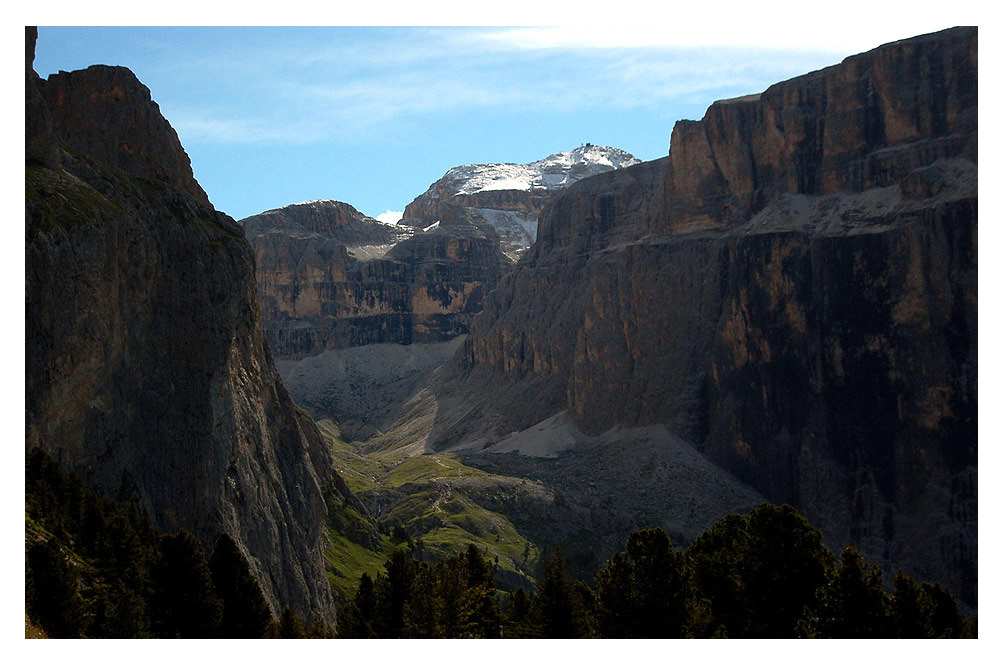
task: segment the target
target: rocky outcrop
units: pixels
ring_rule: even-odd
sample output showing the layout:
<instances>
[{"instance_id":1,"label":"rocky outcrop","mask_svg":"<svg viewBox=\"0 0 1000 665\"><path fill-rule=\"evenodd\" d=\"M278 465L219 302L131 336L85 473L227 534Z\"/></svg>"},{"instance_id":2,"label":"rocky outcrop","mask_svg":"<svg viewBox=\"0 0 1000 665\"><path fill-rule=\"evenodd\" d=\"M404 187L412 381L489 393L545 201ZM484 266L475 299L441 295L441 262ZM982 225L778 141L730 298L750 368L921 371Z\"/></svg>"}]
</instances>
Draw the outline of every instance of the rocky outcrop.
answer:
<instances>
[{"instance_id":1,"label":"rocky outcrop","mask_svg":"<svg viewBox=\"0 0 1000 665\"><path fill-rule=\"evenodd\" d=\"M582 431L595 435L615 426L663 425L772 501L795 503L835 547L852 541L890 570L901 567L951 586L971 607L977 603L977 89L977 30L959 28L879 47L829 68L775 85L759 95L715 103L700 122L681 121L673 130L670 157L583 180L551 203L542 214L536 244L490 296L440 390L441 404L430 442L438 449L486 447L565 409Z\"/></svg>"},{"instance_id":2,"label":"rocky outcrop","mask_svg":"<svg viewBox=\"0 0 1000 665\"><path fill-rule=\"evenodd\" d=\"M35 132L32 152L26 135L25 227L25 409L27 446L43 446L67 469L77 472L87 484L146 510L160 529L187 528L209 545L221 530L229 533L245 553L274 613L290 606L303 617L315 615L332 624L334 612L322 554L326 509L324 490L345 491L314 422L294 405L281 383L261 331L253 273L254 257L238 224L213 208L191 175L190 162L145 89L127 69L100 67L33 81L37 94L26 94L26 124L44 129L47 111L54 133ZM59 154L57 164L32 158L45 153Z\"/></svg>"},{"instance_id":3,"label":"rocky outcrop","mask_svg":"<svg viewBox=\"0 0 1000 665\"><path fill-rule=\"evenodd\" d=\"M368 218L343 202L317 201L274 210L241 221L256 252L258 294L261 302L265 333L275 355L285 358L302 358L330 350L370 344L404 344L445 341L467 332L472 317L481 310L484 295L492 289L510 262L500 252L494 235L457 219L423 230L389 226Z\"/></svg>"},{"instance_id":4,"label":"rocky outcrop","mask_svg":"<svg viewBox=\"0 0 1000 665\"><path fill-rule=\"evenodd\" d=\"M175 132L160 112L149 91L127 68L96 65L83 70L53 74L39 86L52 119L53 130L66 145L110 166L157 183L162 183L186 193L200 202L209 204L208 197L194 178L190 162Z\"/></svg>"},{"instance_id":5,"label":"rocky outcrop","mask_svg":"<svg viewBox=\"0 0 1000 665\"><path fill-rule=\"evenodd\" d=\"M264 318L264 330L274 354L282 358L299 359L328 351L369 344L408 344L446 341L467 333L472 319L482 308L483 299L503 274L535 240L538 212L555 193L586 177L639 162L634 157L617 149L588 145L573 151L557 154L527 165L507 164L469 165L454 168L407 207L402 220L397 226L382 225L342 202L318 201L295 204L240 220L256 252L258 290Z\"/></svg>"},{"instance_id":6,"label":"rocky outcrop","mask_svg":"<svg viewBox=\"0 0 1000 665\"><path fill-rule=\"evenodd\" d=\"M504 253L514 261L518 261L535 240L539 215L545 205L560 192L582 179L640 163L633 155L616 148L587 144L574 150L557 153L528 164L477 164L454 167L406 207L400 224L422 228L458 216L464 216L468 222L482 229L496 231Z\"/></svg>"}]
</instances>

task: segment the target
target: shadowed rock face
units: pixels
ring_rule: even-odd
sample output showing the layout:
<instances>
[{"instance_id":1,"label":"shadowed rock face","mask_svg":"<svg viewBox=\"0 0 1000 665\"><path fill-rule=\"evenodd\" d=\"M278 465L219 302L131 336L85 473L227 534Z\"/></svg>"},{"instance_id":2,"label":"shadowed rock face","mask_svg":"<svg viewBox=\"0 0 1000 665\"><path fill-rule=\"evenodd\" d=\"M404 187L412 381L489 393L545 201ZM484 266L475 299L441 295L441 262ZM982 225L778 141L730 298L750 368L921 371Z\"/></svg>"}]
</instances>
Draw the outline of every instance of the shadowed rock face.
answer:
<instances>
[{"instance_id":1,"label":"shadowed rock face","mask_svg":"<svg viewBox=\"0 0 1000 665\"><path fill-rule=\"evenodd\" d=\"M500 251L494 235L456 219L425 231L391 227L366 217L344 202L320 201L289 206L241 220L256 254L258 292L262 309L265 335L276 357L301 358L332 350L368 344L392 343L401 344L445 341L467 332L472 317L481 310L484 296L495 285L510 262Z\"/></svg>"},{"instance_id":2,"label":"shadowed rock face","mask_svg":"<svg viewBox=\"0 0 1000 665\"><path fill-rule=\"evenodd\" d=\"M670 157L583 180L550 204L542 214L536 245L489 297L450 373L430 443L438 449L485 445L565 410L583 431L594 435L616 426L664 425L771 500L798 505L835 548L852 541L889 569L904 568L952 587L969 606L977 603L977 88L977 30L960 28L884 46L839 65L773 86L760 95L713 104L700 122L682 121L673 130Z\"/></svg>"},{"instance_id":3,"label":"shadowed rock face","mask_svg":"<svg viewBox=\"0 0 1000 665\"><path fill-rule=\"evenodd\" d=\"M253 272L253 255L238 224L213 209L192 176L188 159L146 90L127 69L101 67L32 82L42 92L26 96L26 121L45 110L55 134L35 133L36 154L57 153L59 163L35 161L26 149L25 217L26 437L28 445L46 447L62 465L111 496L136 501L162 529L187 528L208 544L221 530L229 533L244 551L274 613L289 605L302 616L315 615L332 624L335 615L321 555L326 508L322 491L332 487L345 491L313 422L295 406L282 385L261 332Z\"/></svg>"},{"instance_id":4,"label":"shadowed rock face","mask_svg":"<svg viewBox=\"0 0 1000 665\"><path fill-rule=\"evenodd\" d=\"M52 120L54 132L69 146L105 164L157 183L163 183L188 194L200 202L209 204L208 197L194 178L190 163L175 132L160 112L149 91L127 68L96 65L83 70L55 74L39 84Z\"/></svg>"}]
</instances>

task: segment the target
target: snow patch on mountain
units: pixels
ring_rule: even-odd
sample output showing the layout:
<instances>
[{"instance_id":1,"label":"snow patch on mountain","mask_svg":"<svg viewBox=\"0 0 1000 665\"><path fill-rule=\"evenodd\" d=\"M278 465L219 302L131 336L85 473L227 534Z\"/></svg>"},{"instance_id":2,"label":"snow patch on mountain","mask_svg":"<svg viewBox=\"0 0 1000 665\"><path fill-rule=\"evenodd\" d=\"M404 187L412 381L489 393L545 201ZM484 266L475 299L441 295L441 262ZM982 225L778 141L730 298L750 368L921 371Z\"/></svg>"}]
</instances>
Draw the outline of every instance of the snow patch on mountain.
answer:
<instances>
[{"instance_id":1,"label":"snow patch on mountain","mask_svg":"<svg viewBox=\"0 0 1000 665\"><path fill-rule=\"evenodd\" d=\"M482 208L472 208L470 209L481 215L490 226L497 230L500 237L512 245L518 247L529 247L536 240L538 223L538 215L530 213Z\"/></svg>"},{"instance_id":2,"label":"snow patch on mountain","mask_svg":"<svg viewBox=\"0 0 1000 665\"><path fill-rule=\"evenodd\" d=\"M583 178L619 168L625 168L641 162L634 156L617 148L587 144L571 151L556 153L545 158L528 164L515 164L509 163L464 165L450 169L442 179L456 195L466 195L484 191L511 190L521 191L562 189Z\"/></svg>"}]
</instances>

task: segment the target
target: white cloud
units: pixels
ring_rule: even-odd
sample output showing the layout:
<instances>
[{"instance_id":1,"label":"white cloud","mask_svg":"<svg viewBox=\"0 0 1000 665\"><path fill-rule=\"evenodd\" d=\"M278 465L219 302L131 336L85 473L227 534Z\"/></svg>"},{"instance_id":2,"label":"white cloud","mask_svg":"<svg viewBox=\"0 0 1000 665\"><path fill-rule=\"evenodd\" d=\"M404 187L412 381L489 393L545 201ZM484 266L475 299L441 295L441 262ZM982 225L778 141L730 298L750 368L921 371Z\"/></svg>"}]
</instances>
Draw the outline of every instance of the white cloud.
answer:
<instances>
[{"instance_id":1,"label":"white cloud","mask_svg":"<svg viewBox=\"0 0 1000 665\"><path fill-rule=\"evenodd\" d=\"M618 0L615 16L600 15L561 18L556 26L507 28L492 30L478 37L498 46L521 49L696 47L735 47L845 51L851 53L869 50L885 43L962 24L978 24L970 0L954 0L954 15L941 19L940 4L933 0L911 0L906 12L891 3L874 3L869 0L842 0L836 12L804 10L801 0L768 0L764 3L726 0L708 5L672 3L668 9L631 5L633 0Z\"/></svg>"},{"instance_id":2,"label":"white cloud","mask_svg":"<svg viewBox=\"0 0 1000 665\"><path fill-rule=\"evenodd\" d=\"M862 47L844 47L850 32L828 31L828 38L816 39L815 28L801 32L782 26L792 35L767 43L768 36L728 20L722 24L691 23L683 14L672 13L670 22L636 20L626 27L614 23L545 28L403 29L317 31L309 41L294 47L286 41L264 42L267 48L234 54L184 66L200 74L212 70L214 100L188 101L184 108L171 108L169 116L184 138L214 143L356 143L410 132L432 114L496 111L515 113L666 108L677 103L708 105L717 98L760 92L769 84L839 62L843 57L886 40L871 36ZM737 25L744 33L733 34L729 25Z\"/></svg>"},{"instance_id":3,"label":"white cloud","mask_svg":"<svg viewBox=\"0 0 1000 665\"><path fill-rule=\"evenodd\" d=\"M385 212L376 216L377 221L387 224L395 224L402 218L403 212L401 211L386 210Z\"/></svg>"}]
</instances>

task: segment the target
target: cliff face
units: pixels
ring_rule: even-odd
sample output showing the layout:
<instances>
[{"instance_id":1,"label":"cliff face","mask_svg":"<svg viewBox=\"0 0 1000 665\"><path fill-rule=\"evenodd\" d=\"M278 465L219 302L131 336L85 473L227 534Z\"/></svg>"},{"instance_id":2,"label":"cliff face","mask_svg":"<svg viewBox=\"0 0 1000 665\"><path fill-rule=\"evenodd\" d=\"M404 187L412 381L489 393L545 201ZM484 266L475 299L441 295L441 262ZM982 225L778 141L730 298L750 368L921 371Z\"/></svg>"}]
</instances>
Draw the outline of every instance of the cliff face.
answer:
<instances>
[{"instance_id":1,"label":"cliff face","mask_svg":"<svg viewBox=\"0 0 1000 665\"><path fill-rule=\"evenodd\" d=\"M258 291L264 322L264 332L275 355L285 358L302 358L329 350L376 343L442 342L467 332L472 317L481 309L484 296L494 286L510 262L500 253L495 236L457 220L423 231L388 226L366 217L347 204L333 201L320 201L289 206L240 221L256 253Z\"/></svg>"},{"instance_id":2,"label":"cliff face","mask_svg":"<svg viewBox=\"0 0 1000 665\"><path fill-rule=\"evenodd\" d=\"M465 217L467 222L484 230L496 231L503 253L517 262L536 239L538 217L544 206L566 188L582 179L641 163L634 156L616 148L587 144L574 150L557 153L528 164L472 164L453 168L405 207L400 224L421 228L459 216Z\"/></svg>"},{"instance_id":3,"label":"cliff face","mask_svg":"<svg viewBox=\"0 0 1000 665\"><path fill-rule=\"evenodd\" d=\"M443 408L431 439L438 449L488 442L564 410L591 435L613 427L661 423L771 500L792 502L822 528L831 547L853 542L890 569L901 567L949 585L971 606L977 599L977 30L955 29L884 46L839 65L773 86L760 95L715 103L700 122L680 121L673 131L670 157L584 180L551 203L542 214L536 245L489 297L451 371L455 387L442 387L443 403L457 403L459 395L488 395L460 408Z\"/></svg>"},{"instance_id":4,"label":"cliff face","mask_svg":"<svg viewBox=\"0 0 1000 665\"><path fill-rule=\"evenodd\" d=\"M69 146L103 163L156 183L163 183L188 194L200 202L209 204L208 197L194 178L189 159L184 151L174 130L161 114L148 89L126 68L96 65L80 71L63 72L50 76L40 87L52 119L54 133Z\"/></svg>"},{"instance_id":5,"label":"cliff face","mask_svg":"<svg viewBox=\"0 0 1000 665\"><path fill-rule=\"evenodd\" d=\"M26 443L46 447L61 464L109 495L138 502L163 529L187 528L209 544L220 531L227 531L244 551L274 612L290 606L303 616L317 615L331 624L335 615L322 557L323 529L327 510L322 491L340 484L314 423L296 408L280 382L263 338L255 292L253 255L238 224L213 208L193 178L189 162L170 126L150 100L149 91L126 69L97 67L44 80L26 70L33 92L26 92L26 125L51 129L26 136L25 230L26 350ZM44 154L57 155L59 161L37 159ZM29 30L32 55L35 34Z\"/></svg>"},{"instance_id":6,"label":"cliff face","mask_svg":"<svg viewBox=\"0 0 1000 665\"><path fill-rule=\"evenodd\" d=\"M446 341L466 333L473 318L482 308L484 297L535 239L538 213L554 194L582 178L639 162L619 149L589 145L528 164L497 164L456 166L408 206L399 226L384 226L342 202L318 201L291 205L240 220L256 253L258 290L267 338L275 355L291 360L318 355L324 351L378 343L412 344Z\"/></svg>"}]
</instances>

